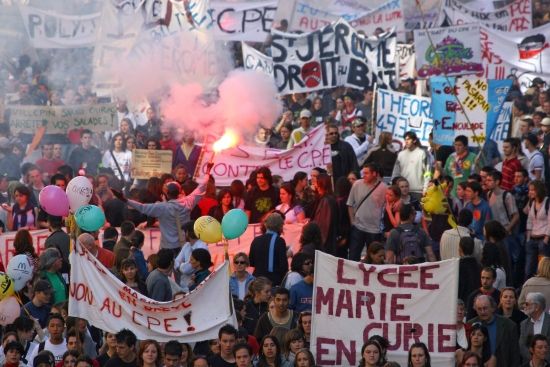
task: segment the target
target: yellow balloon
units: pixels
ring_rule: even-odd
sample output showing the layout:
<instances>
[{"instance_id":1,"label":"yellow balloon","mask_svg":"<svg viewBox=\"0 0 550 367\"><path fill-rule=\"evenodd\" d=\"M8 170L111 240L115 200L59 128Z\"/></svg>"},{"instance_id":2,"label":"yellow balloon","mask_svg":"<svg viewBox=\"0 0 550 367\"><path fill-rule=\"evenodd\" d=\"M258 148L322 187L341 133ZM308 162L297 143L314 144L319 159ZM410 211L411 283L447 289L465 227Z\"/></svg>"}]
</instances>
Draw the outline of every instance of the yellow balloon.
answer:
<instances>
[{"instance_id":1,"label":"yellow balloon","mask_svg":"<svg viewBox=\"0 0 550 367\"><path fill-rule=\"evenodd\" d=\"M198 238L207 243L216 243L221 241L222 237L222 233L221 224L214 218L210 216L202 216L195 221L194 226L194 231Z\"/></svg>"},{"instance_id":2,"label":"yellow balloon","mask_svg":"<svg viewBox=\"0 0 550 367\"><path fill-rule=\"evenodd\" d=\"M14 289L15 283L7 274L3 273L0 272L0 300L12 296L14 293Z\"/></svg>"}]
</instances>

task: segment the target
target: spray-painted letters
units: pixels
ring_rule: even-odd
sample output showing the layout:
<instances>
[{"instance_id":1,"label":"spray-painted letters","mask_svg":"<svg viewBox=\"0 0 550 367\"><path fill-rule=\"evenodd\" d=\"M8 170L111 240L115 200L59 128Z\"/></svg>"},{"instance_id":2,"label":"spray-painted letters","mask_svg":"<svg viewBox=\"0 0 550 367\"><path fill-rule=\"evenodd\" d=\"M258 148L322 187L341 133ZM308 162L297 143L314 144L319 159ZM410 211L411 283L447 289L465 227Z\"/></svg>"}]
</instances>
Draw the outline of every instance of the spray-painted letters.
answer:
<instances>
[{"instance_id":1,"label":"spray-painted letters","mask_svg":"<svg viewBox=\"0 0 550 367\"><path fill-rule=\"evenodd\" d=\"M456 0L448 0L449 6L444 9L451 23L457 25L469 23L480 23L490 28L502 31L512 32L523 31L531 29L532 10L531 5L531 0L517 0L510 4L493 12L482 12L469 8L460 1Z\"/></svg>"}]
</instances>

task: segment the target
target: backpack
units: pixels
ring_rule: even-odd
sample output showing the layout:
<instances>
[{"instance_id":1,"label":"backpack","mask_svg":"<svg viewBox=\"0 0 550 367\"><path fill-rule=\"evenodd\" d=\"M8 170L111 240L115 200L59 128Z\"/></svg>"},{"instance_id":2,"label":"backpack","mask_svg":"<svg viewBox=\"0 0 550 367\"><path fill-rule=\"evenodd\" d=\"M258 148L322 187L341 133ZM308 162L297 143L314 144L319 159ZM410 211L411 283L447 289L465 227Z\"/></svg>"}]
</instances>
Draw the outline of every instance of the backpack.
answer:
<instances>
[{"instance_id":1,"label":"backpack","mask_svg":"<svg viewBox=\"0 0 550 367\"><path fill-rule=\"evenodd\" d=\"M397 254L398 262L401 263L408 257L414 257L418 259L424 259L424 251L421 245L421 237L417 226L416 225L411 229L405 229L399 226L395 229L400 233L399 240L399 253Z\"/></svg>"}]
</instances>

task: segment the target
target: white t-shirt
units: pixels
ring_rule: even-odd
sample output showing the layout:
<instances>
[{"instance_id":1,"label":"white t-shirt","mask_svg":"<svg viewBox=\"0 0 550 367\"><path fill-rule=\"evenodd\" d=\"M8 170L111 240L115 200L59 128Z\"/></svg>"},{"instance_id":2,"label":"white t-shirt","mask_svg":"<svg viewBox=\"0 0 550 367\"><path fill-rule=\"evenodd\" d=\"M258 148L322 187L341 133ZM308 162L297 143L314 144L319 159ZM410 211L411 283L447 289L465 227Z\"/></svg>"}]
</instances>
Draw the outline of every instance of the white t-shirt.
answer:
<instances>
[{"instance_id":1,"label":"white t-shirt","mask_svg":"<svg viewBox=\"0 0 550 367\"><path fill-rule=\"evenodd\" d=\"M534 173L535 170L540 170L541 172L541 179L544 180L544 158L541 152L537 150L535 150L527 156L528 158L528 168L529 178L533 181L536 177Z\"/></svg>"},{"instance_id":2,"label":"white t-shirt","mask_svg":"<svg viewBox=\"0 0 550 367\"><path fill-rule=\"evenodd\" d=\"M130 180L130 176L132 164L132 152L128 150L120 152L113 151L112 156L111 153L108 149L103 156L102 163L103 167L112 169L115 175L118 179L122 179L120 175L120 172L114 159L113 160L113 155L116 159L121 170L124 176L124 180L128 181Z\"/></svg>"},{"instance_id":3,"label":"white t-shirt","mask_svg":"<svg viewBox=\"0 0 550 367\"><path fill-rule=\"evenodd\" d=\"M55 358L56 363L62 360L63 355L67 350L66 340L63 339L62 343L55 345L51 343L49 339L45 341L44 350L52 352ZM40 344L37 344L33 351L30 354L29 358L27 358L28 362L28 367L34 367L33 363L34 357L39 353L39 349Z\"/></svg>"}]
</instances>

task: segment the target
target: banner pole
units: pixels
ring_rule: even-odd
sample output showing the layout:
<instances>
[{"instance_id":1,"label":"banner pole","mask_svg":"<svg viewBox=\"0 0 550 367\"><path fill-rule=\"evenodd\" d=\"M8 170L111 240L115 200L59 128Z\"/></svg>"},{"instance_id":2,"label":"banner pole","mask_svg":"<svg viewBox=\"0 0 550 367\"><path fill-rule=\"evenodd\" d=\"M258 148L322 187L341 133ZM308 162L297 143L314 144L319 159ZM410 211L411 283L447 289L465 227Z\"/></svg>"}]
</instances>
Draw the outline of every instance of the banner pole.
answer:
<instances>
[{"instance_id":1,"label":"banner pole","mask_svg":"<svg viewBox=\"0 0 550 367\"><path fill-rule=\"evenodd\" d=\"M371 136L375 137L375 116L377 89L377 84L375 81L373 91L373 95L371 109Z\"/></svg>"}]
</instances>

